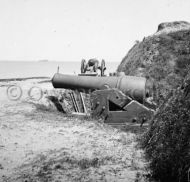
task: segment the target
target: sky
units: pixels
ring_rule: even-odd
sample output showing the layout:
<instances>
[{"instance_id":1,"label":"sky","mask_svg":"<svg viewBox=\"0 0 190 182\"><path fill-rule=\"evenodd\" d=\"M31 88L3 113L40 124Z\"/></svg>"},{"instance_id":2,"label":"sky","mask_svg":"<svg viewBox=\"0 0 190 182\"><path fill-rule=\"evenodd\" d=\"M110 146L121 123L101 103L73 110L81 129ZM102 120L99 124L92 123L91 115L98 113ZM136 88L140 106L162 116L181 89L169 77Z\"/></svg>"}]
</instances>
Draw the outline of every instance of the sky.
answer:
<instances>
[{"instance_id":1,"label":"sky","mask_svg":"<svg viewBox=\"0 0 190 182\"><path fill-rule=\"evenodd\" d=\"M83 58L87 60L91 58L104 59L111 62L114 61L120 62L134 44L136 40L141 40L145 37L155 33L159 24L163 22L183 20L190 22L190 0L0 0L0 60L11 60L34 61L45 59L53 61L81 61Z\"/></svg>"}]
</instances>

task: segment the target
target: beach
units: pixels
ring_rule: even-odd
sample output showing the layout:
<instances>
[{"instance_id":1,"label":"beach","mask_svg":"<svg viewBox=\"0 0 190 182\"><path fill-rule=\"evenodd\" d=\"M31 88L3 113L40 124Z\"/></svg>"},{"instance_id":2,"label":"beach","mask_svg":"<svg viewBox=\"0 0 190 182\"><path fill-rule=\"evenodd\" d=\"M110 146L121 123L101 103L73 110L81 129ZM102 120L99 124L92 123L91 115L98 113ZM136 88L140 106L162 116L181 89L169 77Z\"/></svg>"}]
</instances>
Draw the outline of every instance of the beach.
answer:
<instances>
[{"instance_id":1,"label":"beach","mask_svg":"<svg viewBox=\"0 0 190 182\"><path fill-rule=\"evenodd\" d=\"M12 80L0 81L0 103L1 101L0 126L0 181L5 182L13 181L17 182L24 181L30 182L35 181L97 181L132 181L136 180L140 181L144 180L143 175L145 171L145 166L146 162L143 157L143 151L137 147L137 135L130 131L126 132L90 118L84 118L82 119L66 115L58 111L53 104L47 98L48 95L54 95L58 96L58 92L53 89L50 78L33 78L29 79L21 79L16 81ZM22 90L21 96L17 98L19 91L14 88L15 86Z\"/></svg>"}]
</instances>

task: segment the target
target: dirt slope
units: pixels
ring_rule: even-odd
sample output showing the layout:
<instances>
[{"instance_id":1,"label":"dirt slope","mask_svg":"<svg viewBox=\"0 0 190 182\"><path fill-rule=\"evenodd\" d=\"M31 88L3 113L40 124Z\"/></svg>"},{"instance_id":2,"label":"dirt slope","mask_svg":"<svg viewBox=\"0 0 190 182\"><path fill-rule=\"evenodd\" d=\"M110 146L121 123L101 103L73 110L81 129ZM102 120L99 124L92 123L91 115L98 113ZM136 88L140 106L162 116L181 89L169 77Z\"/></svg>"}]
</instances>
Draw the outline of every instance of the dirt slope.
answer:
<instances>
[{"instance_id":1,"label":"dirt slope","mask_svg":"<svg viewBox=\"0 0 190 182\"><path fill-rule=\"evenodd\" d=\"M155 96L154 95L155 100L158 104L162 103L164 99L167 95L169 91L175 88L181 84L187 72L186 69L190 62L190 24L186 22L177 22L161 23L158 27L158 31L154 34L150 36L146 37L140 42L137 41L135 45L131 49L123 59L121 63L118 68L118 71L124 71L127 75L131 75L144 76L154 81L155 85L155 90L158 92L154 92Z\"/></svg>"}]
</instances>

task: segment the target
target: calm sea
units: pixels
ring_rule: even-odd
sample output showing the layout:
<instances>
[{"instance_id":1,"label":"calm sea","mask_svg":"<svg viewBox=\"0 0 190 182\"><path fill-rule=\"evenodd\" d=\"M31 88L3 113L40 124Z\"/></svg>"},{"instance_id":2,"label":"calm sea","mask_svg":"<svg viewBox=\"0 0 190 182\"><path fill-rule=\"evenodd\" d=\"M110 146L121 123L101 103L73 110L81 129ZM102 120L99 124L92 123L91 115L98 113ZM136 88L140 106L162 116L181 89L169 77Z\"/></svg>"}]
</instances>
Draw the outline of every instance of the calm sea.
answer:
<instances>
[{"instance_id":1,"label":"calm sea","mask_svg":"<svg viewBox=\"0 0 190 182\"><path fill-rule=\"evenodd\" d=\"M0 79L11 78L16 78L33 77L37 77L44 76L51 77L57 72L57 68L59 65L59 72L65 74L76 74L80 73L80 69L81 63L79 62L52 62L45 62L19 61L0 61ZM107 72L107 73L116 71L117 67L119 64L119 62L106 62Z\"/></svg>"}]
</instances>

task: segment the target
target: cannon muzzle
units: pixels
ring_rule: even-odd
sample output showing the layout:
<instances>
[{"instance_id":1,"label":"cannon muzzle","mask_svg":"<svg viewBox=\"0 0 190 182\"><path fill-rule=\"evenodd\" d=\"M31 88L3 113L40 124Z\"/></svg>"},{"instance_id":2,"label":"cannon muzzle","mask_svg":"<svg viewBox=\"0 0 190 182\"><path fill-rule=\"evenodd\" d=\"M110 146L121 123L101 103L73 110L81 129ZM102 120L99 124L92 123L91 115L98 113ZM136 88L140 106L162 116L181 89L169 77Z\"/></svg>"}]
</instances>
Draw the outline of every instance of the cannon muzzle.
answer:
<instances>
[{"instance_id":1,"label":"cannon muzzle","mask_svg":"<svg viewBox=\"0 0 190 182\"><path fill-rule=\"evenodd\" d=\"M54 88L61 88L74 90L78 90L83 92L90 91L99 90L107 88L116 88L123 92L125 95L129 96L133 99L138 101L142 103L143 102L148 90L146 90L146 78L142 77L129 76L125 76L115 77L117 76L109 77L100 77L84 76L66 75L57 73L53 76L52 81Z\"/></svg>"}]
</instances>

